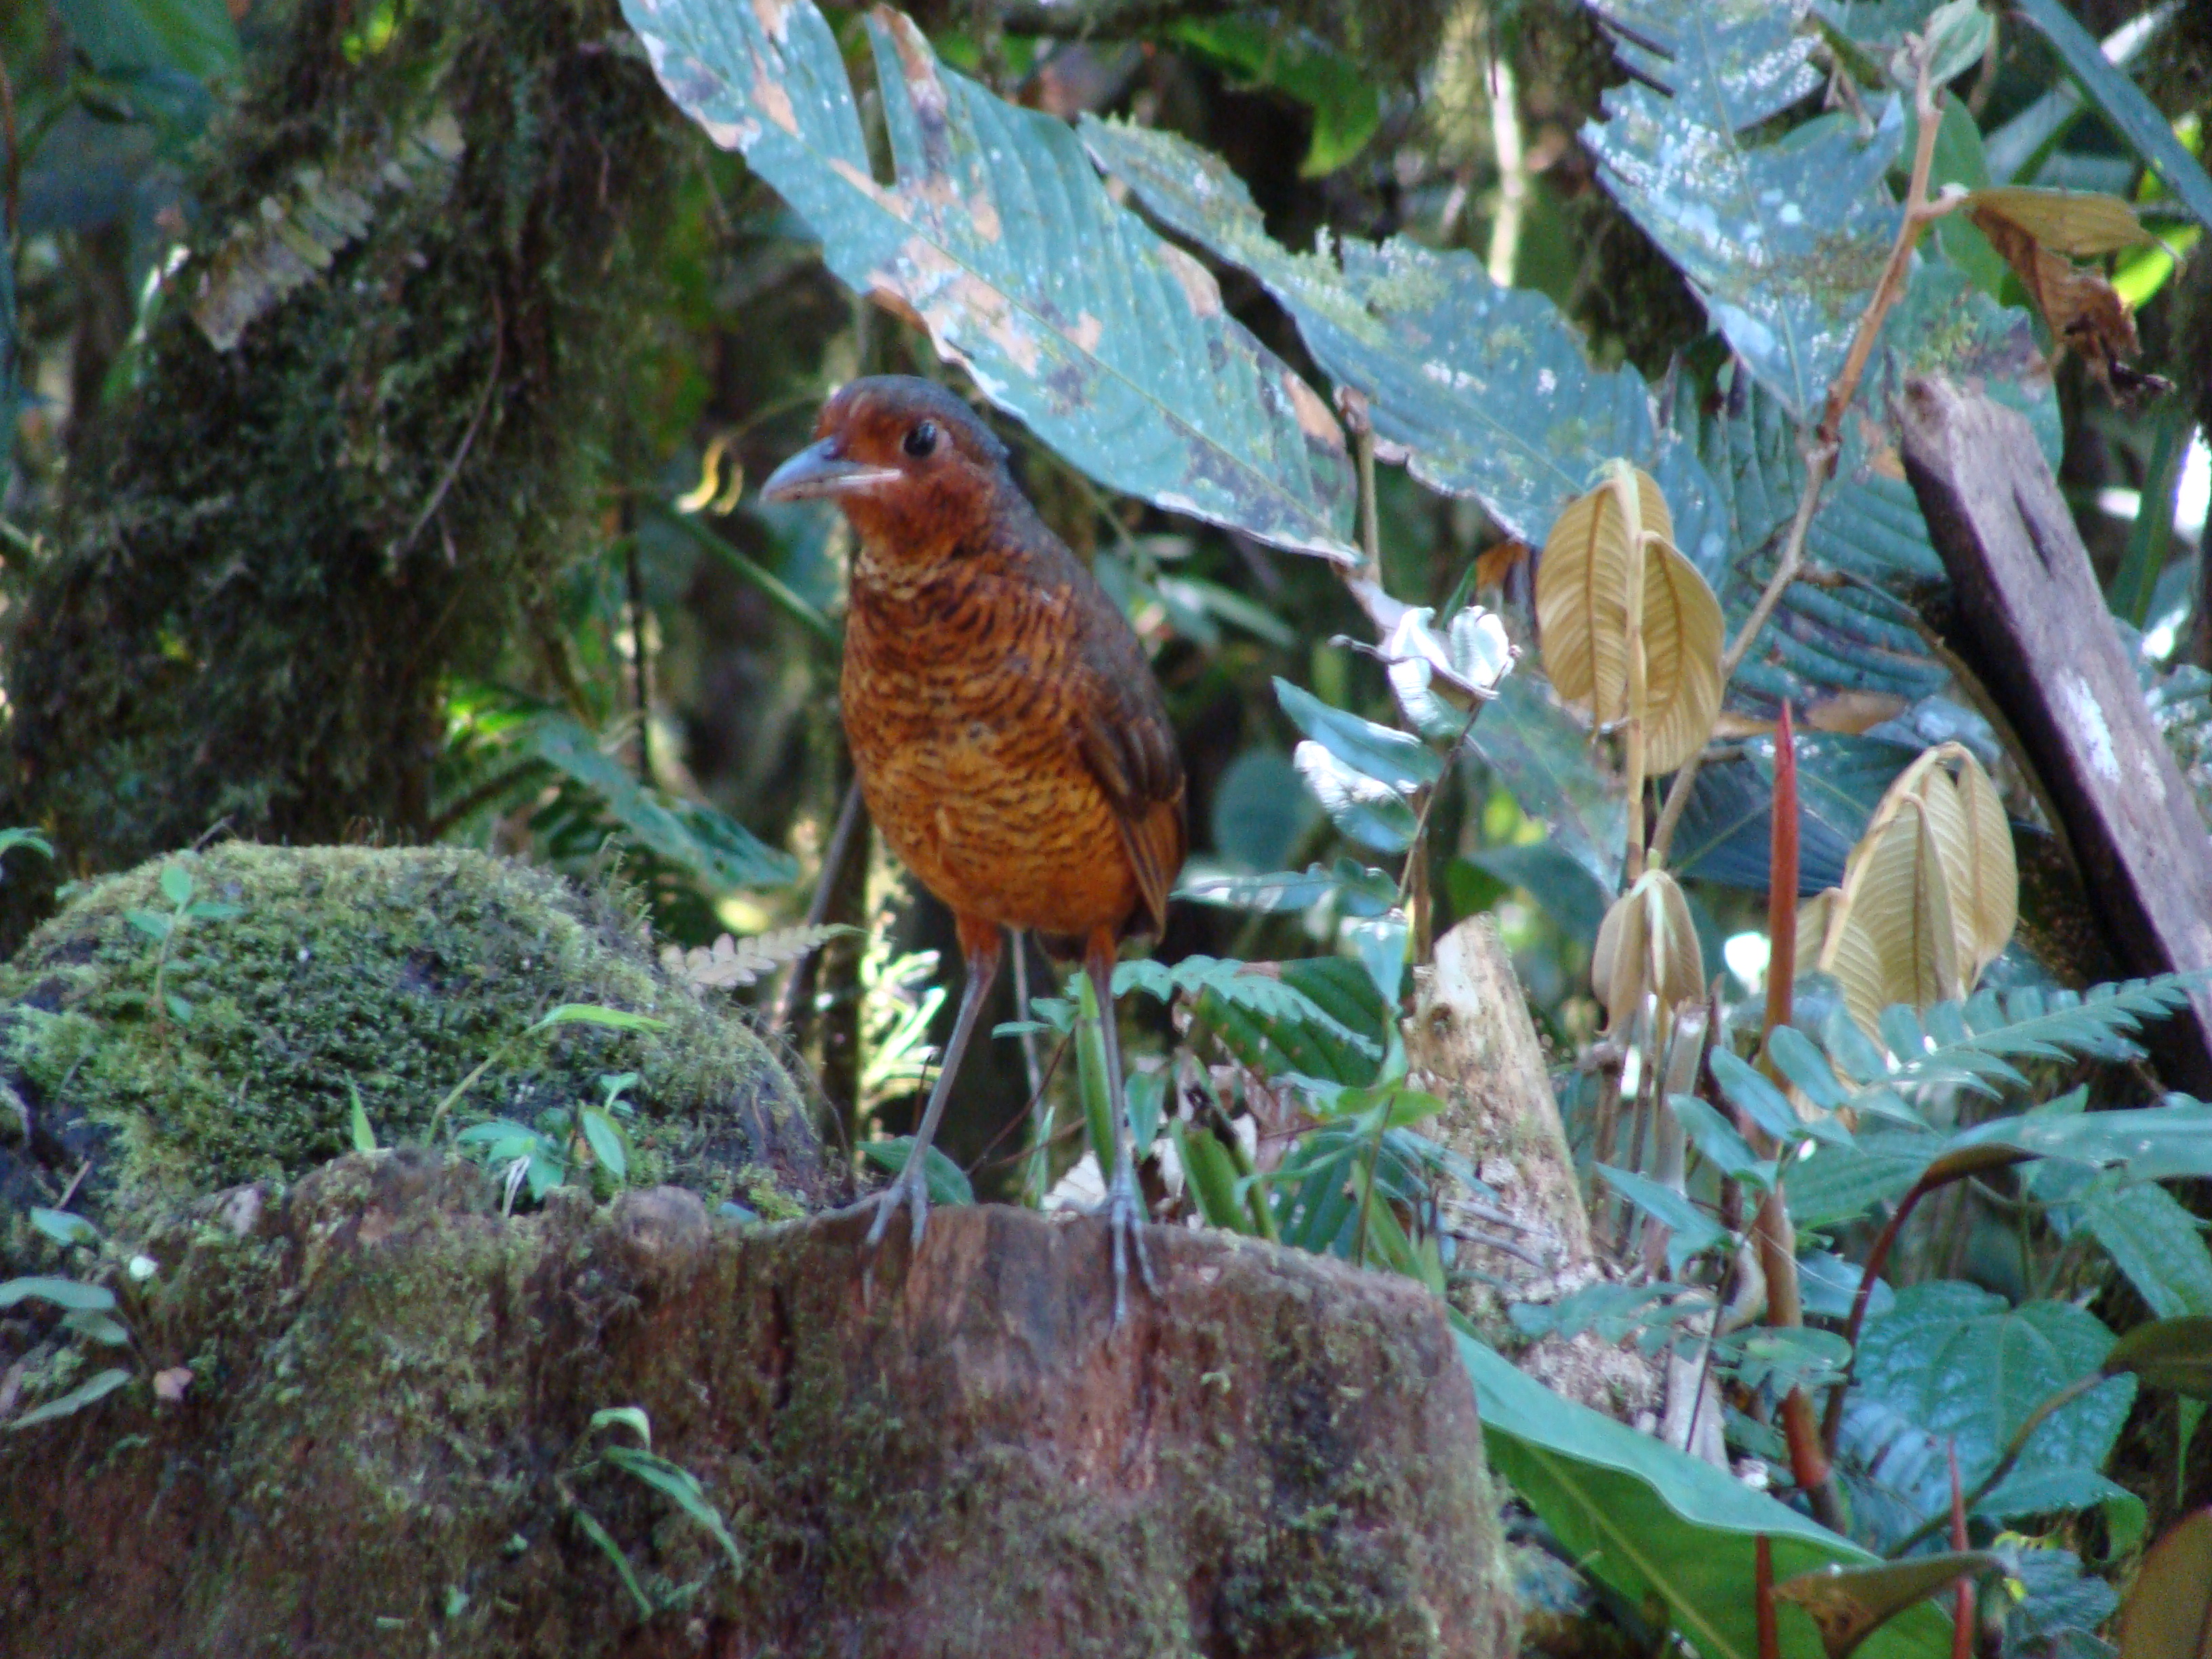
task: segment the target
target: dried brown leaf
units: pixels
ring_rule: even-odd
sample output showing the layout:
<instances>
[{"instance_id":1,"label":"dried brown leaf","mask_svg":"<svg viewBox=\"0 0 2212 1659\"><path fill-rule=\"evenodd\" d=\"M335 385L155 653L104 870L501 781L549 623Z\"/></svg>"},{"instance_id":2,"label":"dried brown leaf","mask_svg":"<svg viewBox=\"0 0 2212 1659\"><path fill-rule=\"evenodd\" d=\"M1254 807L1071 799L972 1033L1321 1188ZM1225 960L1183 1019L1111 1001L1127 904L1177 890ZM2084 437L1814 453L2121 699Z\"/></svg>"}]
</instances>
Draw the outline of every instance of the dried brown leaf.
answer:
<instances>
[{"instance_id":1,"label":"dried brown leaf","mask_svg":"<svg viewBox=\"0 0 2212 1659\"><path fill-rule=\"evenodd\" d=\"M2164 384L2133 368L2128 361L2141 350L2130 307L2099 269L2075 265L2043 241L2006 208L1982 204L1967 207L1966 216L2020 276L2060 349L2072 349L2116 398L2130 398Z\"/></svg>"}]
</instances>

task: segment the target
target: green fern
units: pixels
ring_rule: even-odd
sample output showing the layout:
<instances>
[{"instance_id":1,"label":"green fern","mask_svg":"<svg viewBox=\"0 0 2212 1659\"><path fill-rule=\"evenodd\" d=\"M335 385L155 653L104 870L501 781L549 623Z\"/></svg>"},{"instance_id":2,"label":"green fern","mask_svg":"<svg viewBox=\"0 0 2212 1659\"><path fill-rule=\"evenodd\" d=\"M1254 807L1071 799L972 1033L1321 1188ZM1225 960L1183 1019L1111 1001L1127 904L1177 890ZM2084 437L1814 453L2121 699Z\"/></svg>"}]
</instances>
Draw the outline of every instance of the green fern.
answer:
<instances>
[{"instance_id":1,"label":"green fern","mask_svg":"<svg viewBox=\"0 0 2212 1659\"><path fill-rule=\"evenodd\" d=\"M2172 1015L2212 974L2201 970L2095 986L2082 993L2026 988L2002 994L1984 989L1965 1002L1938 1002L1921 1014L1901 1004L1882 1012L1878 1043L1839 1011L1831 1018L1819 1046L1796 1028L1778 1028L1770 1043L1774 1064L1818 1107L1874 1111L1893 1118L1901 1093L1960 1085L1991 1096L2031 1085L2014 1060L2125 1060L2140 1052L2127 1038L2147 1021Z\"/></svg>"},{"instance_id":2,"label":"green fern","mask_svg":"<svg viewBox=\"0 0 2212 1659\"><path fill-rule=\"evenodd\" d=\"M1371 1038L1340 1019L1307 994L1273 975L1255 971L1251 965L1240 961L1193 955L1170 966L1150 959L1122 963L1115 972L1114 989L1117 996L1130 989L1142 990L1166 1003L1180 994L1194 1001L1209 993L1270 1023L1312 1026L1370 1058L1380 1056L1381 1048Z\"/></svg>"}]
</instances>

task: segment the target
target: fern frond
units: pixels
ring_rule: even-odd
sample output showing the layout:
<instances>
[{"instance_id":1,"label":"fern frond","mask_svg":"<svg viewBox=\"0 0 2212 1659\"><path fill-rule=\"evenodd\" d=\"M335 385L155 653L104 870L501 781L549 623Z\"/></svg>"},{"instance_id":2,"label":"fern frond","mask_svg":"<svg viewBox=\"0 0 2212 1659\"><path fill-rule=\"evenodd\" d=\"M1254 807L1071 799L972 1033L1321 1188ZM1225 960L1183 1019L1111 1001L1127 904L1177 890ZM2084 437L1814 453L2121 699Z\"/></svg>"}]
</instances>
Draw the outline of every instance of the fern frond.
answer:
<instances>
[{"instance_id":1,"label":"fern frond","mask_svg":"<svg viewBox=\"0 0 2212 1659\"><path fill-rule=\"evenodd\" d=\"M2148 1021L2170 1016L2185 1005L2192 990L2207 981L2207 973L2197 971L2095 986L2082 993L2023 988L2003 994L1984 991L1963 1006L1947 1003L1930 1009L1923 1024L1929 1039L1919 1055L1899 1054L1892 1085L1963 1082L1992 1093L1990 1079L2019 1086L2027 1080L2009 1061L2017 1059L2126 1059L2136 1051L2125 1039Z\"/></svg>"},{"instance_id":2,"label":"fern frond","mask_svg":"<svg viewBox=\"0 0 2212 1659\"><path fill-rule=\"evenodd\" d=\"M2192 991L2212 978L2212 972L2197 970L2092 987L2083 993L2027 988L2002 994L1985 989L1965 1002L1936 1003L1921 1014L1901 1004L1884 1010L1878 1045L1846 1018L1832 1019L1818 1054L1793 1043L1787 1064L1792 1080L1817 1096L1834 1087L1853 1091L1849 1105L1863 1109L1869 1094L1961 1085L1993 1096L2029 1085L2015 1060L2125 1060L2139 1052L2129 1038L2148 1021L2169 1017L2185 1005Z\"/></svg>"},{"instance_id":3,"label":"fern frond","mask_svg":"<svg viewBox=\"0 0 2212 1659\"><path fill-rule=\"evenodd\" d=\"M1170 966L1148 959L1123 963L1115 970L1114 990L1117 996L1132 988L1144 991L1165 1003L1181 994L1194 1000L1209 992L1266 1021L1303 1024L1319 1030L1369 1057L1378 1057L1382 1050L1372 1039L1341 1021L1309 995L1283 980L1237 960L1192 956Z\"/></svg>"},{"instance_id":4,"label":"fern frond","mask_svg":"<svg viewBox=\"0 0 2212 1659\"><path fill-rule=\"evenodd\" d=\"M797 926L737 939L726 933L718 937L711 947L695 947L687 951L673 945L664 949L661 958L671 973L701 988L730 988L750 986L773 969L804 957L830 939L860 932L848 925Z\"/></svg>"}]
</instances>

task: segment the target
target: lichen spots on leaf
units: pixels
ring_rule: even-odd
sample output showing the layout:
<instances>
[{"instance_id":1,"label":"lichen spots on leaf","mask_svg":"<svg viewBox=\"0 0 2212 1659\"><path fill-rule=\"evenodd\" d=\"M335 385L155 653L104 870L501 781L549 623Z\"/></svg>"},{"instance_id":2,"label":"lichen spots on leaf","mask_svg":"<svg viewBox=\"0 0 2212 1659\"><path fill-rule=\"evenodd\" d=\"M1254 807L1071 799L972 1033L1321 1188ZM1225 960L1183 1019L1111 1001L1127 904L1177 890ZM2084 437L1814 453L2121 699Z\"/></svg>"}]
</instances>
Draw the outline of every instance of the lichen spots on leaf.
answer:
<instances>
[{"instance_id":1,"label":"lichen spots on leaf","mask_svg":"<svg viewBox=\"0 0 2212 1659\"><path fill-rule=\"evenodd\" d=\"M1103 325L1100 319L1086 311L1079 314L1073 327L1062 327L1060 331L1079 349L1087 354L1095 352L1103 336Z\"/></svg>"},{"instance_id":2,"label":"lichen spots on leaf","mask_svg":"<svg viewBox=\"0 0 2212 1659\"><path fill-rule=\"evenodd\" d=\"M786 43L787 36L788 20L787 7L783 0L752 0L752 10L763 30L771 40L780 46Z\"/></svg>"},{"instance_id":3,"label":"lichen spots on leaf","mask_svg":"<svg viewBox=\"0 0 2212 1659\"><path fill-rule=\"evenodd\" d=\"M769 64L757 52L753 54L754 77L753 95L755 101L765 115L787 133L797 137L799 129L795 111L788 94L772 73Z\"/></svg>"},{"instance_id":4,"label":"lichen spots on leaf","mask_svg":"<svg viewBox=\"0 0 2212 1659\"><path fill-rule=\"evenodd\" d=\"M1286 370L1282 376L1282 386L1288 395L1300 428L1310 443L1317 443L1336 455L1344 455L1347 449L1341 428L1326 404L1299 375Z\"/></svg>"},{"instance_id":5,"label":"lichen spots on leaf","mask_svg":"<svg viewBox=\"0 0 2212 1659\"><path fill-rule=\"evenodd\" d=\"M842 157L831 157L827 164L830 171L855 190L863 192L884 210L902 220L909 218L903 204L894 192L883 188L860 167Z\"/></svg>"},{"instance_id":6,"label":"lichen spots on leaf","mask_svg":"<svg viewBox=\"0 0 2212 1659\"><path fill-rule=\"evenodd\" d=\"M899 58L899 71L920 119L943 126L949 109L945 88L938 74L936 60L923 34L904 15L884 6L878 6L871 15L890 37Z\"/></svg>"},{"instance_id":7,"label":"lichen spots on leaf","mask_svg":"<svg viewBox=\"0 0 2212 1659\"><path fill-rule=\"evenodd\" d=\"M1175 247L1163 244L1158 250L1159 258L1181 284L1194 316L1203 319L1218 315L1223 308L1218 286L1210 272L1195 259Z\"/></svg>"}]
</instances>

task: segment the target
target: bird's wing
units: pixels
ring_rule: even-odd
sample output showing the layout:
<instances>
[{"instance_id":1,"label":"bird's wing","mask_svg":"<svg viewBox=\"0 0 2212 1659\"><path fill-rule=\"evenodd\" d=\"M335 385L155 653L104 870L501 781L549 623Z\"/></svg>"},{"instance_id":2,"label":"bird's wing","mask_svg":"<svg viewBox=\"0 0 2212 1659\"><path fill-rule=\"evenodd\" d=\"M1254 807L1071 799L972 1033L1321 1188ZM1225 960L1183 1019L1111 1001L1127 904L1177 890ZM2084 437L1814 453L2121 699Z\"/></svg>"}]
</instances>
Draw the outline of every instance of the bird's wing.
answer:
<instances>
[{"instance_id":1,"label":"bird's wing","mask_svg":"<svg viewBox=\"0 0 2212 1659\"><path fill-rule=\"evenodd\" d=\"M1080 754L1111 804L1153 933L1164 930L1169 891L1182 866L1187 846L1184 776L1171 726L1152 673L1135 640L1121 624L1121 636L1087 641L1081 657L1078 740Z\"/></svg>"}]
</instances>

